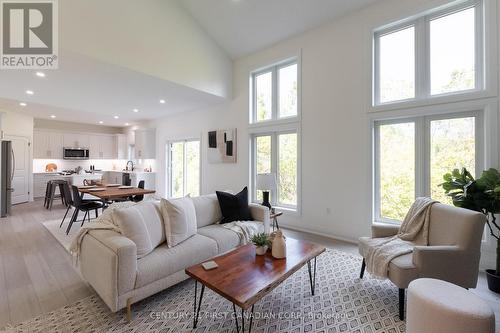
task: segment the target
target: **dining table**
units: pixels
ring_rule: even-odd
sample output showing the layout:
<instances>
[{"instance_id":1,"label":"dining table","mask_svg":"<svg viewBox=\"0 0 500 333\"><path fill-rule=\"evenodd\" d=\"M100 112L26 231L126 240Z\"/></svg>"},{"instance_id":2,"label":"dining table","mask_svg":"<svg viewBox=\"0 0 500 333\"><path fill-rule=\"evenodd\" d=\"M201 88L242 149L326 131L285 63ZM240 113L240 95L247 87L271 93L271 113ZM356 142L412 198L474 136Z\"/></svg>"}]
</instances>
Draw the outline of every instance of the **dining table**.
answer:
<instances>
[{"instance_id":1,"label":"dining table","mask_svg":"<svg viewBox=\"0 0 500 333\"><path fill-rule=\"evenodd\" d=\"M112 184L98 184L100 185L82 186L78 187L79 192L83 195L88 194L98 198L102 200L103 202L132 197L138 195L154 194L156 191L154 190L138 188L138 187L127 186Z\"/></svg>"}]
</instances>

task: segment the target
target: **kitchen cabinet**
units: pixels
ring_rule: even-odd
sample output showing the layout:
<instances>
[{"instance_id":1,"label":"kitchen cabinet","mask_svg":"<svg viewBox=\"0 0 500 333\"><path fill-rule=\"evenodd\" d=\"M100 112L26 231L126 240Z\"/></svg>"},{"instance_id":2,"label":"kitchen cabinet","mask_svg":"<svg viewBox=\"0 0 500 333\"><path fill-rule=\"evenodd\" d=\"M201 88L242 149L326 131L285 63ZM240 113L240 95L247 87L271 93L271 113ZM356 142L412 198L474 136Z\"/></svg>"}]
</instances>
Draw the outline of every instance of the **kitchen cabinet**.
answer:
<instances>
[{"instance_id":1,"label":"kitchen cabinet","mask_svg":"<svg viewBox=\"0 0 500 333\"><path fill-rule=\"evenodd\" d=\"M118 135L110 134L90 134L59 132L47 130L34 130L33 141L33 154L35 159L63 159L63 147L82 148L89 148L90 159L112 159L121 158L126 159L128 154L128 146L126 142L126 137L122 135L122 147L117 147ZM121 154L119 157L119 149Z\"/></svg>"},{"instance_id":2,"label":"kitchen cabinet","mask_svg":"<svg viewBox=\"0 0 500 333\"><path fill-rule=\"evenodd\" d=\"M89 135L76 133L64 133L63 136L64 147L75 148L89 148Z\"/></svg>"},{"instance_id":3,"label":"kitchen cabinet","mask_svg":"<svg viewBox=\"0 0 500 333\"><path fill-rule=\"evenodd\" d=\"M33 152L34 158L49 159L63 159L63 137L62 133L43 131L35 130L33 138Z\"/></svg>"},{"instance_id":4,"label":"kitchen cabinet","mask_svg":"<svg viewBox=\"0 0 500 333\"><path fill-rule=\"evenodd\" d=\"M89 147L90 159L114 159L117 157L116 144L116 138L111 135L89 135Z\"/></svg>"},{"instance_id":5,"label":"kitchen cabinet","mask_svg":"<svg viewBox=\"0 0 500 333\"><path fill-rule=\"evenodd\" d=\"M141 129L135 131L135 159L156 159L156 133L155 129Z\"/></svg>"},{"instance_id":6,"label":"kitchen cabinet","mask_svg":"<svg viewBox=\"0 0 500 333\"><path fill-rule=\"evenodd\" d=\"M63 176L56 173L33 173L33 194L34 198L41 198L45 197L46 186L48 181L52 180L61 179L71 182L71 176ZM56 187L55 193L59 195L59 187Z\"/></svg>"},{"instance_id":7,"label":"kitchen cabinet","mask_svg":"<svg viewBox=\"0 0 500 333\"><path fill-rule=\"evenodd\" d=\"M103 182L107 184L122 184L122 172L114 171L108 171L103 173Z\"/></svg>"},{"instance_id":8,"label":"kitchen cabinet","mask_svg":"<svg viewBox=\"0 0 500 333\"><path fill-rule=\"evenodd\" d=\"M124 134L117 134L115 137L116 142L116 146L117 158L120 159L128 160L130 159L128 149L129 144L128 143L128 139L126 135Z\"/></svg>"}]
</instances>

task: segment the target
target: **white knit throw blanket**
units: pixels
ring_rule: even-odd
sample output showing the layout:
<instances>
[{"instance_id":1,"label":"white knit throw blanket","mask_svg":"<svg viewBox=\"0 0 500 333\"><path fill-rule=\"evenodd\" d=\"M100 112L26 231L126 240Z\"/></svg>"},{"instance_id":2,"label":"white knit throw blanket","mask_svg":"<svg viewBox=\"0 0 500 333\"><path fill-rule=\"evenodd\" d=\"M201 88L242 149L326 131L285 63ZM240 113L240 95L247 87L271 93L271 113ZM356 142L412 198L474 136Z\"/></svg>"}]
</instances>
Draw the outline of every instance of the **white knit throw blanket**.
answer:
<instances>
[{"instance_id":1,"label":"white knit throw blanket","mask_svg":"<svg viewBox=\"0 0 500 333\"><path fill-rule=\"evenodd\" d=\"M112 218L113 210L122 208L126 208L134 205L137 203L129 201L124 202L119 202L111 204L108 208L104 210L102 214L96 219L92 222L84 225L73 240L71 244L69 249L74 259L74 264L78 265L79 260L80 256L81 246L83 239L87 233L93 230L112 230L121 233L120 228L114 222Z\"/></svg>"},{"instance_id":2,"label":"white knit throw blanket","mask_svg":"<svg viewBox=\"0 0 500 333\"><path fill-rule=\"evenodd\" d=\"M413 252L414 245L428 245L429 225L430 207L437 202L429 198L417 198L409 210L405 218L400 227L397 235L391 237L381 238L372 238L360 244L361 253L365 259L367 271L377 278L387 278L388 264L396 257Z\"/></svg>"},{"instance_id":3,"label":"white knit throw blanket","mask_svg":"<svg viewBox=\"0 0 500 333\"><path fill-rule=\"evenodd\" d=\"M243 245L249 243L253 235L259 233L259 227L258 222L247 221L245 222L238 221L223 224L220 224L224 227L237 233L240 239L240 244Z\"/></svg>"}]
</instances>

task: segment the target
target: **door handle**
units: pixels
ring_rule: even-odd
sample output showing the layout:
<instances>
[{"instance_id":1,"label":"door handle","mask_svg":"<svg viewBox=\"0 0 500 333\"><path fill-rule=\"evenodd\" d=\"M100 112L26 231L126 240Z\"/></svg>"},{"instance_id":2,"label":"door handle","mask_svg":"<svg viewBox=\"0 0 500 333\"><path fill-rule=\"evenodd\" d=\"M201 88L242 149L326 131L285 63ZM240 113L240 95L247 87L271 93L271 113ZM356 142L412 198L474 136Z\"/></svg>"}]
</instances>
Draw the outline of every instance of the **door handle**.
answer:
<instances>
[{"instance_id":1,"label":"door handle","mask_svg":"<svg viewBox=\"0 0 500 333\"><path fill-rule=\"evenodd\" d=\"M11 179L11 183L13 179L14 177L15 169L16 165L14 151L15 150L11 149L12 158L12 162Z\"/></svg>"}]
</instances>

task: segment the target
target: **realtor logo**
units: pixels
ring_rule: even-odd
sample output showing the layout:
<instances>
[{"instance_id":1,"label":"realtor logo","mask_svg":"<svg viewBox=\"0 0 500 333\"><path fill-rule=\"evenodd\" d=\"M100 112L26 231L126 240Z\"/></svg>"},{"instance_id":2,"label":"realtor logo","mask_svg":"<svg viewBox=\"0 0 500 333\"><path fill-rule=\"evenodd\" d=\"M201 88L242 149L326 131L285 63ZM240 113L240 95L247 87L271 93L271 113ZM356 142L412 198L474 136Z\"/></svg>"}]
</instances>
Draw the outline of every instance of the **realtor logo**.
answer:
<instances>
[{"instance_id":1,"label":"realtor logo","mask_svg":"<svg viewBox=\"0 0 500 333\"><path fill-rule=\"evenodd\" d=\"M56 0L23 1L7 0L0 0L0 4L1 12L0 16L2 21L1 28L1 55L0 69L56 69L58 65L57 4Z\"/></svg>"}]
</instances>

